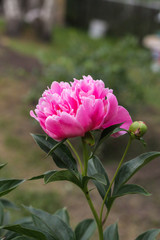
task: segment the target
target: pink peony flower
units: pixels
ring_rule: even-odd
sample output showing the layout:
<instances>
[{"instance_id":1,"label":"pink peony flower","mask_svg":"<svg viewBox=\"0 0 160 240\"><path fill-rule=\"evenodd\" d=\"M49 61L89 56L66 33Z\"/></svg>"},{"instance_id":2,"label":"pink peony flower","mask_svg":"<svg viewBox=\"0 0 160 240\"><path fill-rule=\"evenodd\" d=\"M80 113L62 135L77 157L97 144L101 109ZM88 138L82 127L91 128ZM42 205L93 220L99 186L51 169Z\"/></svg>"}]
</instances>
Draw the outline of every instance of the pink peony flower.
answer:
<instances>
[{"instance_id":1,"label":"pink peony flower","mask_svg":"<svg viewBox=\"0 0 160 240\"><path fill-rule=\"evenodd\" d=\"M61 82L53 82L50 89L45 90L36 107L35 112L31 111L30 115L37 120L40 124L42 128L49 136L58 141L68 138L79 136L84 136L87 131L98 129L104 129L114 124L123 123L121 127L128 130L132 122L131 118L127 110L123 107L118 105L117 99L112 90L108 88L105 88L103 80L93 80L91 76L83 76L83 79L80 80L74 79L74 82L69 83ZM126 132L119 132L115 135L116 137L125 133Z\"/></svg>"}]
</instances>

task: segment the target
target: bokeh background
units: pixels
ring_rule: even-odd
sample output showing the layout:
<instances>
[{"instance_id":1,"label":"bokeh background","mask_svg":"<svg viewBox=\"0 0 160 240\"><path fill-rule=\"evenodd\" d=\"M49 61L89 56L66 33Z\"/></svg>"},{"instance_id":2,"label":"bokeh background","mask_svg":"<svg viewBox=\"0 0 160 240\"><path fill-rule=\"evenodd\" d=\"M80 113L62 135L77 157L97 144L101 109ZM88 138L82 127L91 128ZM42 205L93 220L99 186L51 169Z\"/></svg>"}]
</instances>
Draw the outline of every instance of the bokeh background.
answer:
<instances>
[{"instance_id":1,"label":"bokeh background","mask_svg":"<svg viewBox=\"0 0 160 240\"><path fill-rule=\"evenodd\" d=\"M107 87L112 88L120 104L126 107L134 120L143 120L148 126L148 131L144 138L147 143L146 149L140 142L134 141L126 159L130 159L141 153L152 150L160 150L160 2L149 0L53 0L2 0L0 4L0 162L7 162L8 166L2 172L2 177L19 178L28 178L56 168L51 158L44 159L44 155L34 142L29 133L43 133L38 124L29 115L30 109L34 109L41 94L54 81L70 81L74 78L80 79L84 75L90 75L95 79L102 79ZM160 227L160 192L159 188L160 178L160 159L156 159L134 177L133 182L144 185L152 195L151 197L135 196L124 197L115 203L107 224L118 221L120 236L122 240L131 240L141 233L149 228ZM73 227L81 220L92 216L79 189L69 183L59 183L44 185L42 181L26 182L7 197L20 206L26 204L52 212L65 205L69 210ZM124 136L117 139L111 139L103 144L98 154L111 178L119 160L123 153L128 137ZM26 215L26 211L12 211L12 221ZM97 209L102 201L97 196L96 191L92 192ZM78 138L72 140L80 154L81 152L81 145ZM97 240L97 234L92 239Z\"/></svg>"}]
</instances>

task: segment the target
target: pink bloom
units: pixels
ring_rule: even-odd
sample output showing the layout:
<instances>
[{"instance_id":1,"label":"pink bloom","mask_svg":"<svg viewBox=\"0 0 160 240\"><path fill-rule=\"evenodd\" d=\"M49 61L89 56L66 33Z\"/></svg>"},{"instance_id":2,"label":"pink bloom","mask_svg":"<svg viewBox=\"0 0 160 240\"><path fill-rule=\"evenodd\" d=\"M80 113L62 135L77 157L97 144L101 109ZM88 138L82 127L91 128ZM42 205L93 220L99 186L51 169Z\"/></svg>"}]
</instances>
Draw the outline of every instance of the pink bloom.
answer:
<instances>
[{"instance_id":1,"label":"pink bloom","mask_svg":"<svg viewBox=\"0 0 160 240\"><path fill-rule=\"evenodd\" d=\"M123 123L121 127L128 130L132 122L131 118L127 110L121 106L118 105L117 99L113 93L113 89L105 88L103 80L93 80L91 76L83 76L83 79L80 80L74 79L74 82L69 83L59 82L53 82L50 89L45 90L36 107L35 112L31 111L30 114L33 117L39 122L42 128L49 136L58 141L68 138L79 136L83 136L88 131L99 129L104 129L114 124ZM115 135L116 137L125 133L126 132L120 132Z\"/></svg>"}]
</instances>

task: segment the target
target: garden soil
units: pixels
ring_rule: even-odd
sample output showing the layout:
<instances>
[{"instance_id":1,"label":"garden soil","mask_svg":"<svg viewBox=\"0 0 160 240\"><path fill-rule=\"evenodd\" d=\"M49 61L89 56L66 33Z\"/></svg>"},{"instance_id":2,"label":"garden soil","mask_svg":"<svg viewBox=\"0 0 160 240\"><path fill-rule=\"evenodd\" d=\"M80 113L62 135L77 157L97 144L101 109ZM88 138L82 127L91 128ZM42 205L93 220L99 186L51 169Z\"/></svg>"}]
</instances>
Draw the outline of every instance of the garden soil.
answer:
<instances>
[{"instance_id":1,"label":"garden soil","mask_svg":"<svg viewBox=\"0 0 160 240\"><path fill-rule=\"evenodd\" d=\"M35 87L40 75L43 74L43 67L36 59L24 56L11 50L0 44L0 111L1 115L0 122L0 161L9 163L3 174L8 177L28 178L42 173L55 167L51 159L44 160L43 156L31 137L29 132L40 133L41 129L29 115L29 110L34 109L35 103L31 105L26 101L27 97L30 93L31 89ZM134 177L133 182L144 186L148 191L152 193L151 197L137 196L133 195L124 197L115 202L107 223L111 224L117 221L119 226L120 239L125 240L134 240L136 236L150 228L160 228L160 159L157 159L145 167ZM43 191L45 196L45 191L57 191L61 197L62 206L66 206L70 214L72 226L75 227L77 223L85 218L91 218L92 216L89 208L85 202L85 198L78 188L70 183L55 183L44 186L42 181L26 182L23 187L27 190L36 190ZM110 177L112 177L117 164L116 162L106 162L105 167ZM91 193L98 210L101 204L101 200L97 195L95 188ZM152 120L148 110L143 115L148 121ZM99 236L95 235L92 240L97 240ZM157 120L157 131L160 131L159 126ZM31 159L31 153L34 153L34 159ZM156 142L159 135L156 135ZM37 152L40 152L39 156Z\"/></svg>"}]
</instances>

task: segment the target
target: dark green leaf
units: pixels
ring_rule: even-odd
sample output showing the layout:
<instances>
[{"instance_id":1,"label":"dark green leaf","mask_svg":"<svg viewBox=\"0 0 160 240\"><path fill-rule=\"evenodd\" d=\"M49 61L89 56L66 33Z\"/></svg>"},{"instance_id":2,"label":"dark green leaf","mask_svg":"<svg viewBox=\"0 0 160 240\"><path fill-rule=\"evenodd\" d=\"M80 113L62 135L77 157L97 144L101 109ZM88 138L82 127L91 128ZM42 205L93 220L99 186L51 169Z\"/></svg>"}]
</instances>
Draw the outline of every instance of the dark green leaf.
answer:
<instances>
[{"instance_id":1,"label":"dark green leaf","mask_svg":"<svg viewBox=\"0 0 160 240\"><path fill-rule=\"evenodd\" d=\"M98 141L97 140L96 145L93 151L93 155L97 149L105 139L109 138L112 134L117 132L120 131L119 127L123 124L122 123L120 124L113 125L103 130ZM116 127L118 130L118 131L116 131Z\"/></svg>"},{"instance_id":2,"label":"dark green leaf","mask_svg":"<svg viewBox=\"0 0 160 240\"><path fill-rule=\"evenodd\" d=\"M103 199L110 184L107 173L106 172L101 162L98 158L99 157L94 156L93 158L89 160L88 165L88 175L91 176L95 175L96 174L102 175L105 179L106 181L106 185L103 184L97 181L95 181L93 180L94 183L102 198ZM109 198L111 194L111 190L108 195ZM107 198L105 203L107 204L107 202L108 198Z\"/></svg>"},{"instance_id":3,"label":"dark green leaf","mask_svg":"<svg viewBox=\"0 0 160 240\"><path fill-rule=\"evenodd\" d=\"M145 153L127 162L122 165L117 175L115 180L114 191L114 195L115 195L122 185L126 183L136 172L152 160L160 156L160 152L147 152L149 153Z\"/></svg>"},{"instance_id":4,"label":"dark green leaf","mask_svg":"<svg viewBox=\"0 0 160 240\"><path fill-rule=\"evenodd\" d=\"M6 163L4 164L0 164L0 169L7 165Z\"/></svg>"},{"instance_id":5,"label":"dark green leaf","mask_svg":"<svg viewBox=\"0 0 160 240\"><path fill-rule=\"evenodd\" d=\"M54 232L47 223L48 222L46 222L38 216L34 215L32 215L33 222L36 228L41 231L42 230L45 234L46 236L46 234L54 239L59 239L55 234Z\"/></svg>"},{"instance_id":6,"label":"dark green leaf","mask_svg":"<svg viewBox=\"0 0 160 240\"><path fill-rule=\"evenodd\" d=\"M7 194L8 193L14 189L22 183L25 181L23 180L14 179L11 179L7 180L0 180L0 197Z\"/></svg>"},{"instance_id":7,"label":"dark green leaf","mask_svg":"<svg viewBox=\"0 0 160 240\"><path fill-rule=\"evenodd\" d=\"M26 224L31 225L33 224L32 218L30 217L24 217L26 218L22 218L16 221L15 224L19 224L17 225L23 224L28 225Z\"/></svg>"},{"instance_id":8,"label":"dark green leaf","mask_svg":"<svg viewBox=\"0 0 160 240\"><path fill-rule=\"evenodd\" d=\"M2 204L0 202L0 226L4 225L3 224L4 218L4 208Z\"/></svg>"},{"instance_id":9,"label":"dark green leaf","mask_svg":"<svg viewBox=\"0 0 160 240\"><path fill-rule=\"evenodd\" d=\"M60 171L51 171L44 175L44 179L45 183L53 182L56 181L60 181L64 180L69 181L75 184L81 188L82 187L81 184L81 180L79 180L79 179L74 173L69 170L62 170Z\"/></svg>"},{"instance_id":10,"label":"dark green leaf","mask_svg":"<svg viewBox=\"0 0 160 240\"><path fill-rule=\"evenodd\" d=\"M89 240L91 236L92 236L96 229L96 224L94 220L92 219L87 219L83 221L78 224L75 230L75 232L76 240Z\"/></svg>"},{"instance_id":11,"label":"dark green leaf","mask_svg":"<svg viewBox=\"0 0 160 240\"><path fill-rule=\"evenodd\" d=\"M33 240L35 238L31 238L23 236L19 236L12 239L13 240ZM7 239L6 238L6 240L7 240Z\"/></svg>"},{"instance_id":12,"label":"dark green leaf","mask_svg":"<svg viewBox=\"0 0 160 240\"><path fill-rule=\"evenodd\" d=\"M129 194L141 194L146 196L150 196L151 194L147 192L144 188L138 185L132 184L125 184L124 186L123 184L115 195L113 193L112 197L109 198L107 203L107 207L110 211L110 209L115 199L122 196Z\"/></svg>"},{"instance_id":13,"label":"dark green leaf","mask_svg":"<svg viewBox=\"0 0 160 240\"><path fill-rule=\"evenodd\" d=\"M23 223L24 225L24 222L26 227L28 223L28 226L33 225L33 223L32 219L27 217L28 218L24 218L19 220L14 223L17 225L19 225ZM14 232L8 231L7 232L6 234L5 232L5 240L12 240L18 236L20 236L22 235ZM27 238L30 239L36 239L34 238ZM3 224L5 225L9 224L7 223Z\"/></svg>"},{"instance_id":14,"label":"dark green leaf","mask_svg":"<svg viewBox=\"0 0 160 240\"><path fill-rule=\"evenodd\" d=\"M34 226L30 226L23 224L19 225L12 225L6 226L3 228L17 233L26 235L27 236L32 237L38 240L58 240L54 238L53 238L47 233L42 230L36 229L38 228Z\"/></svg>"},{"instance_id":15,"label":"dark green leaf","mask_svg":"<svg viewBox=\"0 0 160 240\"><path fill-rule=\"evenodd\" d=\"M5 230L1 227L4 225L8 224L10 219L10 215L8 211L7 213L4 209L3 205L0 203L0 236L4 236L5 232Z\"/></svg>"},{"instance_id":16,"label":"dark green leaf","mask_svg":"<svg viewBox=\"0 0 160 240\"><path fill-rule=\"evenodd\" d=\"M109 137L113 134L113 131L115 134L115 129L120 127L122 124L121 122L120 124L116 124L109 127L103 130L100 137L99 141L100 143L103 139L104 140Z\"/></svg>"},{"instance_id":17,"label":"dark green leaf","mask_svg":"<svg viewBox=\"0 0 160 240\"><path fill-rule=\"evenodd\" d=\"M64 221L63 222L59 216L50 214L47 212L43 211L39 209L36 209L32 207L24 207L30 212L31 212L34 217L36 216L37 217L36 220L37 222L39 219L39 225L41 220L41 224L44 223L45 223L44 227L52 230L52 237L53 235L56 240L74 240L74 235L72 230ZM35 220L35 218L33 219ZM55 237L56 235L56 239Z\"/></svg>"},{"instance_id":18,"label":"dark green leaf","mask_svg":"<svg viewBox=\"0 0 160 240\"><path fill-rule=\"evenodd\" d=\"M60 142L57 142L57 144L53 146L53 147L47 154L45 158L46 158L54 152L56 148L57 148L63 143L67 140L65 139Z\"/></svg>"},{"instance_id":19,"label":"dark green leaf","mask_svg":"<svg viewBox=\"0 0 160 240\"><path fill-rule=\"evenodd\" d=\"M17 233L12 232L8 230L4 230L8 232L4 235L5 239L3 240L12 240L18 236L20 235ZM33 238L31 239L33 240Z\"/></svg>"},{"instance_id":20,"label":"dark green leaf","mask_svg":"<svg viewBox=\"0 0 160 240\"><path fill-rule=\"evenodd\" d=\"M27 180L38 180L44 178L45 173L37 176L35 176L29 179Z\"/></svg>"},{"instance_id":21,"label":"dark green leaf","mask_svg":"<svg viewBox=\"0 0 160 240\"><path fill-rule=\"evenodd\" d=\"M49 152L56 165L60 168L64 168L69 169L74 171L78 171L77 168L77 164L70 151L66 145L65 145L62 141L60 145L58 142L51 138L49 136L47 139L45 135L33 134L32 135L32 136L36 142L40 147L40 148L48 154ZM53 147L54 149L54 152L53 149L52 151ZM54 148L54 147L56 146L56 148Z\"/></svg>"},{"instance_id":22,"label":"dark green leaf","mask_svg":"<svg viewBox=\"0 0 160 240\"><path fill-rule=\"evenodd\" d=\"M9 208L18 209L18 207L12 202L6 199L2 199L1 197L0 202L5 208Z\"/></svg>"},{"instance_id":23,"label":"dark green leaf","mask_svg":"<svg viewBox=\"0 0 160 240\"><path fill-rule=\"evenodd\" d=\"M68 212L66 208L63 208L58 210L53 214L56 215L59 217L60 217L60 219L64 221L67 225L70 225L70 221Z\"/></svg>"},{"instance_id":24,"label":"dark green leaf","mask_svg":"<svg viewBox=\"0 0 160 240\"><path fill-rule=\"evenodd\" d=\"M160 229L151 229L153 230L148 230L148 231L143 233L134 240L155 240L159 233L160 233Z\"/></svg>"},{"instance_id":25,"label":"dark green leaf","mask_svg":"<svg viewBox=\"0 0 160 240\"><path fill-rule=\"evenodd\" d=\"M95 174L91 176L85 176L82 178L82 182L83 188L85 184L86 186L89 180L94 180L96 182L97 180L97 182L102 184L105 185L107 184L106 177L105 179L104 175L99 174Z\"/></svg>"},{"instance_id":26,"label":"dark green leaf","mask_svg":"<svg viewBox=\"0 0 160 240\"><path fill-rule=\"evenodd\" d=\"M114 224L113 224L107 227L105 231L104 232L104 240L119 240L118 227L117 223L116 223Z\"/></svg>"},{"instance_id":27,"label":"dark green leaf","mask_svg":"<svg viewBox=\"0 0 160 240\"><path fill-rule=\"evenodd\" d=\"M147 192L144 188L138 185L132 184L126 184L122 186L121 186L115 196L114 194L112 197L118 197L123 196L129 194L141 194L146 196L150 196L151 194Z\"/></svg>"}]
</instances>

